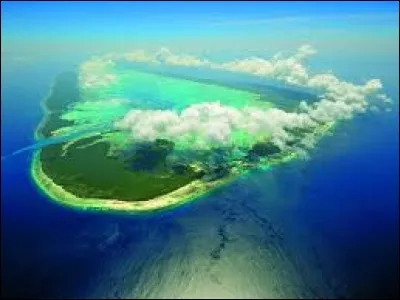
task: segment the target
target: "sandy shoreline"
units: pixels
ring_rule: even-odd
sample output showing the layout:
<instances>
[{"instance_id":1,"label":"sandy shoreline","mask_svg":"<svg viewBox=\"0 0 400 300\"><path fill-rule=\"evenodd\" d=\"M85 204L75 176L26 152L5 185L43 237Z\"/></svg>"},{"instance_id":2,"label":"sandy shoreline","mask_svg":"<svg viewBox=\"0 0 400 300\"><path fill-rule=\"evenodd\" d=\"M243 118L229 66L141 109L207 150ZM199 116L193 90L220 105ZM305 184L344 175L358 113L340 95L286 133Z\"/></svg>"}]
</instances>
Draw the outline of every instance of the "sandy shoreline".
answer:
<instances>
[{"instance_id":1,"label":"sandy shoreline","mask_svg":"<svg viewBox=\"0 0 400 300\"><path fill-rule=\"evenodd\" d=\"M216 187L224 184L232 180L233 176L208 183L198 180L196 180L170 193L144 201L133 201L131 202L114 199L80 198L67 191L62 187L53 182L53 180L45 174L42 168L39 156L40 150L34 152L31 168L31 175L35 183L39 188L43 192L58 203L67 206L84 210L110 211L131 212L146 212L166 209L181 205L195 199Z\"/></svg>"}]
</instances>

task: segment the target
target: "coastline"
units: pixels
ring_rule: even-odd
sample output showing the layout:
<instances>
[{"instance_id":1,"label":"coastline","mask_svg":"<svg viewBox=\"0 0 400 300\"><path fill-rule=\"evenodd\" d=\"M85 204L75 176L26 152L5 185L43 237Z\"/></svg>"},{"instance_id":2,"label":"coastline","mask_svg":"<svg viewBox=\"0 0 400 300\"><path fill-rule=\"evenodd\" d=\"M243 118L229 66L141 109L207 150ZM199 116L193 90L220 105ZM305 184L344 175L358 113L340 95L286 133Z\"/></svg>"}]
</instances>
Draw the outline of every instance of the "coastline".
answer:
<instances>
[{"instance_id":1,"label":"coastline","mask_svg":"<svg viewBox=\"0 0 400 300\"><path fill-rule=\"evenodd\" d=\"M208 192L233 180L237 176L232 176L208 183L204 182L200 180L196 180L172 192L144 201L133 201L131 202L114 199L80 198L67 191L61 186L55 184L51 178L46 175L42 169L39 157L40 149L33 154L31 169L31 176L34 182L40 190L50 198L59 204L82 210L109 211L138 213L145 212L149 212L163 210L181 205L202 196Z\"/></svg>"},{"instance_id":2,"label":"coastline","mask_svg":"<svg viewBox=\"0 0 400 300\"><path fill-rule=\"evenodd\" d=\"M48 120L48 116L50 112L46 105L46 100L52 95L55 84L55 80L54 79L51 85L50 84L50 89L48 93L40 102L40 106L44 113L42 118L35 130L34 133L34 139L37 140L38 140L45 137L41 134L41 131L44 125Z\"/></svg>"}]
</instances>

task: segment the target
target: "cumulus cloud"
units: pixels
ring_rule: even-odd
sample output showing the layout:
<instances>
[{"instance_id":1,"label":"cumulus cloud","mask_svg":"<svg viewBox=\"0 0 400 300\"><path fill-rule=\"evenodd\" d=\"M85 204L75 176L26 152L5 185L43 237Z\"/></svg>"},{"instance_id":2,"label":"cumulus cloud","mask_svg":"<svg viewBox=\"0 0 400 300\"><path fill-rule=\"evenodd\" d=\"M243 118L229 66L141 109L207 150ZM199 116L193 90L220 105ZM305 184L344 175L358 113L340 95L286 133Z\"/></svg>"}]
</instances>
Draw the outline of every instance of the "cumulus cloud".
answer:
<instances>
[{"instance_id":1,"label":"cumulus cloud","mask_svg":"<svg viewBox=\"0 0 400 300\"><path fill-rule=\"evenodd\" d=\"M269 139L279 147L283 149L292 138L287 130L297 128L314 128L317 124L308 114L287 112L274 108L266 110L255 107L248 107L241 109L222 105L218 102L210 102L190 105L180 113L168 110L132 110L122 119L114 123L117 128L130 131L134 140L139 141L152 141L158 138L173 140L179 146L184 148L207 149L214 147L239 147L248 148L260 140Z\"/></svg>"},{"instance_id":2,"label":"cumulus cloud","mask_svg":"<svg viewBox=\"0 0 400 300\"><path fill-rule=\"evenodd\" d=\"M116 81L116 76L106 71L115 65L115 61L108 56L110 55L105 55L107 56L92 59L88 61L81 65L79 75L79 80L82 86L88 88L103 86L106 86Z\"/></svg>"},{"instance_id":3,"label":"cumulus cloud","mask_svg":"<svg viewBox=\"0 0 400 300\"><path fill-rule=\"evenodd\" d=\"M305 101L300 102L296 112L286 112L280 109L272 108L266 110L255 107L248 107L241 109L221 105L218 101L196 104L188 107L181 112L162 110L132 110L122 119L115 123L116 128L130 131L134 140L153 140L157 138L173 139L177 144L187 147L203 149L215 146L234 146L249 147L261 139L268 138L276 145L282 149L288 148L297 137L292 133L294 129L304 130L303 134L295 147L299 147L299 153L314 146L315 138L312 132L316 127L328 123L351 118L354 114L364 112L368 107L368 100L372 97L386 103L391 101L385 94L381 93L383 83L378 79L372 79L361 85L354 84L340 79L331 73L310 74L309 70L304 66L304 60L317 52L311 45L302 45L294 54L287 56L279 53L268 60L260 57L252 57L220 63L213 62L190 55L180 55L174 54L166 48L162 48L154 54L139 50L121 56L124 60L153 64L161 64L173 66L202 67L249 74L265 78L271 78L293 85L310 88L318 92L321 100L310 105ZM86 81L90 83L91 70L98 68L105 68L114 62L109 59L102 61L95 60L83 66L86 76Z\"/></svg>"},{"instance_id":4,"label":"cumulus cloud","mask_svg":"<svg viewBox=\"0 0 400 300\"><path fill-rule=\"evenodd\" d=\"M387 103L391 104L393 102L387 95L383 94L379 94L378 93L377 98L381 100L385 103Z\"/></svg>"},{"instance_id":5,"label":"cumulus cloud","mask_svg":"<svg viewBox=\"0 0 400 300\"><path fill-rule=\"evenodd\" d=\"M206 60L203 60L191 55L175 55L170 52L167 48L163 47L156 53L152 59L154 61L157 63L162 63L174 66L192 66L194 67L207 66L211 64Z\"/></svg>"},{"instance_id":6,"label":"cumulus cloud","mask_svg":"<svg viewBox=\"0 0 400 300\"><path fill-rule=\"evenodd\" d=\"M143 63L155 63L156 61L149 56L148 56L146 52L142 50L135 50L135 51L128 53L124 54L123 58L124 58L129 61L139 62Z\"/></svg>"}]
</instances>

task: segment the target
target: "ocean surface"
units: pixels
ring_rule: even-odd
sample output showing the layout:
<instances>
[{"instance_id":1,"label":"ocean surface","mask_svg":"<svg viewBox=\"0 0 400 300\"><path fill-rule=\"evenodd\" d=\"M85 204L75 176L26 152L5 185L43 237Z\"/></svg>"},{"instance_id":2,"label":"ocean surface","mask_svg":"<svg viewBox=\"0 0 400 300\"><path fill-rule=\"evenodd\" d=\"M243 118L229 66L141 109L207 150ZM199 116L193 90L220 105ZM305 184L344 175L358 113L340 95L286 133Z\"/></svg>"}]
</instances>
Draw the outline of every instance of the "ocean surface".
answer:
<instances>
[{"instance_id":1,"label":"ocean surface","mask_svg":"<svg viewBox=\"0 0 400 300\"><path fill-rule=\"evenodd\" d=\"M324 138L306 161L296 161L278 166L268 171L255 171L203 198L171 211L138 216L108 213L81 212L60 206L50 200L36 188L30 177L31 152L27 151L1 161L1 280L3 297L54 298L82 298L86 297L115 298L132 297L145 298L208 298L388 298L398 296L399 264L398 159L398 68L397 75L389 72L383 80L386 90L395 102L391 112L370 112L341 124L332 135ZM53 79L57 73L71 69L71 62L21 65L21 61L2 64L1 113L1 150L3 156L35 143L33 133L43 115L39 102L48 94Z\"/></svg>"}]
</instances>

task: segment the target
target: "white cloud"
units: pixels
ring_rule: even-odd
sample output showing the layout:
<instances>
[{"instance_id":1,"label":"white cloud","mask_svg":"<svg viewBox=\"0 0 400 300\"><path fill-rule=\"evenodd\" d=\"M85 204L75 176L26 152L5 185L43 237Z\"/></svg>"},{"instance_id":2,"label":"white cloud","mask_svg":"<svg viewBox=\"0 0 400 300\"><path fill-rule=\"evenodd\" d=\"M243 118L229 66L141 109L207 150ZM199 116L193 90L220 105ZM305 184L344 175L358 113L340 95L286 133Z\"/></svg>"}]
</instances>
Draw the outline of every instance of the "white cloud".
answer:
<instances>
[{"instance_id":1,"label":"white cloud","mask_svg":"<svg viewBox=\"0 0 400 300\"><path fill-rule=\"evenodd\" d=\"M368 107L368 99L374 96L383 103L391 101L385 94L381 93L383 83L378 79L371 79L363 85L357 85L340 79L331 73L311 74L303 64L304 59L317 52L309 45L303 45L291 56L285 56L279 53L269 60L258 57L253 57L218 63L188 55L175 55L165 47L153 54L140 50L120 56L125 59L131 61L174 66L203 67L250 74L265 78L272 78L290 84L310 88L318 92L321 100L311 105L304 101L300 102L297 112L287 112L274 108L266 110L254 107L249 107L242 109L220 105L217 98L214 102L201 103L189 106L180 113L174 111L158 110L132 110L121 120L115 123L118 128L131 131L133 140L153 140L157 138L165 138L174 140L178 146L199 149L204 149L213 146L232 146L249 147L259 140L267 137L280 148L286 148L295 137L289 129L312 129L321 124L351 118L354 114L364 112ZM82 69L85 76L86 83L97 82L104 82L104 71L101 79L97 78L92 79L91 71L100 68L107 68L113 62L108 59L103 62L95 60L84 65ZM313 147L316 141L312 134L307 134L302 137L299 151Z\"/></svg>"},{"instance_id":2,"label":"white cloud","mask_svg":"<svg viewBox=\"0 0 400 300\"><path fill-rule=\"evenodd\" d=\"M110 55L105 55L107 56L92 59L88 61L81 65L80 69L79 78L81 85L88 88L102 86L106 86L111 83L116 81L116 76L106 71L110 68L115 65L115 61L108 56Z\"/></svg>"},{"instance_id":3,"label":"white cloud","mask_svg":"<svg viewBox=\"0 0 400 300\"><path fill-rule=\"evenodd\" d=\"M378 93L377 98L381 100L385 103L389 103L389 104L393 103L393 100L388 97L387 95L383 94L379 94Z\"/></svg>"},{"instance_id":4,"label":"white cloud","mask_svg":"<svg viewBox=\"0 0 400 300\"><path fill-rule=\"evenodd\" d=\"M286 130L296 128L312 128L318 125L306 113L290 113L274 108L265 110L254 107L249 107L242 109L222 105L218 102L210 102L191 105L179 113L167 110L131 110L122 120L116 121L115 126L120 129L129 130L132 134L132 140L152 141L158 138L163 138L173 140L177 146L183 148L206 149L216 146L250 147L260 139L269 138L279 147L286 148L286 143L293 138ZM238 134L245 134L244 139L238 138Z\"/></svg>"},{"instance_id":5,"label":"white cloud","mask_svg":"<svg viewBox=\"0 0 400 300\"><path fill-rule=\"evenodd\" d=\"M146 52L142 50L137 50L132 52L124 54L123 57L124 58L129 61L141 62L146 63L153 63L156 61L152 59L152 58L148 56Z\"/></svg>"},{"instance_id":6,"label":"white cloud","mask_svg":"<svg viewBox=\"0 0 400 300\"><path fill-rule=\"evenodd\" d=\"M171 52L168 48L163 47L154 54L149 54L142 50L136 50L132 52L124 54L123 58L129 61L137 62L141 63L164 64L175 66L186 66L190 67L209 66L210 63L206 60L203 60L191 55L176 55Z\"/></svg>"}]
</instances>

